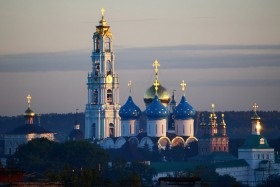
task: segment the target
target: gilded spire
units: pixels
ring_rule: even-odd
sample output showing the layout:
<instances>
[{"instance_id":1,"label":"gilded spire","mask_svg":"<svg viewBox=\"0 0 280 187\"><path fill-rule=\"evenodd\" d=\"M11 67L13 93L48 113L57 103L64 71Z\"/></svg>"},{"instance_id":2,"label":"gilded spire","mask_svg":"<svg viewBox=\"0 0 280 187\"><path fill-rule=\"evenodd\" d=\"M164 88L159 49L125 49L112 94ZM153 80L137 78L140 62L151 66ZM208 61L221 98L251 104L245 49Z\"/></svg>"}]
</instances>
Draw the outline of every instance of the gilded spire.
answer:
<instances>
[{"instance_id":1,"label":"gilded spire","mask_svg":"<svg viewBox=\"0 0 280 187\"><path fill-rule=\"evenodd\" d=\"M215 113L215 106L213 102L211 106L212 110L212 113L211 113L209 118L213 121L217 119L217 117Z\"/></svg>"},{"instance_id":2,"label":"gilded spire","mask_svg":"<svg viewBox=\"0 0 280 187\"><path fill-rule=\"evenodd\" d=\"M183 79L180 85L182 89L183 95L185 95L186 86L187 86L185 82L184 81Z\"/></svg>"},{"instance_id":3,"label":"gilded spire","mask_svg":"<svg viewBox=\"0 0 280 187\"><path fill-rule=\"evenodd\" d=\"M153 64L153 66L155 69L154 68L155 72L155 82L153 84L155 88L156 94L157 95L158 88L160 84L158 80L158 73L159 69L157 68L161 65L160 64L156 59Z\"/></svg>"},{"instance_id":4,"label":"gilded spire","mask_svg":"<svg viewBox=\"0 0 280 187\"><path fill-rule=\"evenodd\" d=\"M220 125L222 126L226 126L226 124L224 118L224 113L222 113L222 120Z\"/></svg>"},{"instance_id":5,"label":"gilded spire","mask_svg":"<svg viewBox=\"0 0 280 187\"><path fill-rule=\"evenodd\" d=\"M154 68L155 71L156 79L158 79L158 69L159 71L158 67L160 67L160 64L156 59L153 64L153 66L155 69Z\"/></svg>"},{"instance_id":6,"label":"gilded spire","mask_svg":"<svg viewBox=\"0 0 280 187\"><path fill-rule=\"evenodd\" d=\"M27 98L28 108L30 108L31 102L31 98L32 98L30 94L27 94L29 95L25 98Z\"/></svg>"},{"instance_id":7,"label":"gilded spire","mask_svg":"<svg viewBox=\"0 0 280 187\"><path fill-rule=\"evenodd\" d=\"M99 20L100 26L106 26L107 24L106 20L104 19L104 15L105 9L103 8L102 7L101 12L102 17L100 21Z\"/></svg>"},{"instance_id":8,"label":"gilded spire","mask_svg":"<svg viewBox=\"0 0 280 187\"><path fill-rule=\"evenodd\" d=\"M258 105L255 103L254 102L253 108L253 112L254 112L252 117L251 118L251 119L255 119L259 120L260 118L257 113L257 111Z\"/></svg>"},{"instance_id":9,"label":"gilded spire","mask_svg":"<svg viewBox=\"0 0 280 187\"><path fill-rule=\"evenodd\" d=\"M132 83L131 79L128 83L129 91L130 96L131 95Z\"/></svg>"}]
</instances>

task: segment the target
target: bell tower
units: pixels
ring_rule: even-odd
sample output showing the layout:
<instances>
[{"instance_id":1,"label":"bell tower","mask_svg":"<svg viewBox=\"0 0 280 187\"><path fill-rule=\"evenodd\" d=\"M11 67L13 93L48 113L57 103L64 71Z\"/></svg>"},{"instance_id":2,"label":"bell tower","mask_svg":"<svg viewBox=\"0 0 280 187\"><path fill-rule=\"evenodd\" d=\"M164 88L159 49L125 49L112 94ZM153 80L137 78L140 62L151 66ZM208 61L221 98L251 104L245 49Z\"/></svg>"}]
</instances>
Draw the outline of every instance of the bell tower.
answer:
<instances>
[{"instance_id":1,"label":"bell tower","mask_svg":"<svg viewBox=\"0 0 280 187\"><path fill-rule=\"evenodd\" d=\"M88 94L88 101L86 105L85 114L85 139L101 139L109 137L119 137L121 132L120 125L119 108L120 110L119 99L119 81L118 76L115 72L114 67L114 63L115 57L114 55L112 41L113 43L110 27L105 20L104 15L105 10L102 8L101 10L102 16L98 26L96 26L96 30L93 36L93 49L91 57L92 61L92 72L88 74L88 80L87 84Z\"/></svg>"}]
</instances>

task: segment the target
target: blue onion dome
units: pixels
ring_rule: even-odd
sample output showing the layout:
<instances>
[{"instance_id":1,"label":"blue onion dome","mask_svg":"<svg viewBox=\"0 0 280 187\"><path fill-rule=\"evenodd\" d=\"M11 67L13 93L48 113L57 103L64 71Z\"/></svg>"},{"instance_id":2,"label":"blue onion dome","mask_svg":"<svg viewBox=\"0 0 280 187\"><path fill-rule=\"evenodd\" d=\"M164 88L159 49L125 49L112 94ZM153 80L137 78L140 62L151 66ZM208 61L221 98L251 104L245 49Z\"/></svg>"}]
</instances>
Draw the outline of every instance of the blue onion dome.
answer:
<instances>
[{"instance_id":1,"label":"blue onion dome","mask_svg":"<svg viewBox=\"0 0 280 187\"><path fill-rule=\"evenodd\" d=\"M126 105L123 105L120 109L119 114L122 119L136 119L140 116L141 112L140 108L134 103L132 98L133 97L129 96L125 104Z\"/></svg>"},{"instance_id":2,"label":"blue onion dome","mask_svg":"<svg viewBox=\"0 0 280 187\"><path fill-rule=\"evenodd\" d=\"M167 117L169 113L168 109L162 104L158 96L156 94L154 98L154 99L150 105L146 108L146 114L149 119L162 119Z\"/></svg>"},{"instance_id":3,"label":"blue onion dome","mask_svg":"<svg viewBox=\"0 0 280 187\"><path fill-rule=\"evenodd\" d=\"M192 106L188 103L185 96L182 96L182 98L180 102L174 109L174 115L175 119L179 119L183 120L185 119L194 118L196 113L196 112Z\"/></svg>"}]
</instances>

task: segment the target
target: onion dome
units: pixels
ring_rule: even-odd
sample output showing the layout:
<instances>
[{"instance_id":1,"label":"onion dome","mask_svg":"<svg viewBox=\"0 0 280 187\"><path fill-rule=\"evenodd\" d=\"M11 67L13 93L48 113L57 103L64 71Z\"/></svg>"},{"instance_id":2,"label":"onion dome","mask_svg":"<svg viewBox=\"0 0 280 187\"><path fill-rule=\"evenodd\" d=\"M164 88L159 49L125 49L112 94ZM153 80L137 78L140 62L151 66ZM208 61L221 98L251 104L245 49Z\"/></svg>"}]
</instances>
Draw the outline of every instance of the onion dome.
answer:
<instances>
[{"instance_id":1,"label":"onion dome","mask_svg":"<svg viewBox=\"0 0 280 187\"><path fill-rule=\"evenodd\" d=\"M185 96L182 96L182 98L179 104L175 107L174 111L174 115L175 119L179 119L183 120L191 118L194 118L196 113L196 112L193 108L187 101Z\"/></svg>"},{"instance_id":2,"label":"onion dome","mask_svg":"<svg viewBox=\"0 0 280 187\"><path fill-rule=\"evenodd\" d=\"M163 105L167 106L169 103L171 99L170 95L166 88L164 88L160 83L159 87L158 85L157 96ZM155 97L156 93L155 87L152 85L151 87L146 90L144 97L144 101L146 106L149 106L147 105L151 104Z\"/></svg>"},{"instance_id":3,"label":"onion dome","mask_svg":"<svg viewBox=\"0 0 280 187\"><path fill-rule=\"evenodd\" d=\"M140 108L134 103L132 98L133 97L129 96L125 104L126 105L123 105L120 109L119 114L122 119L136 119L140 116L141 112Z\"/></svg>"},{"instance_id":4,"label":"onion dome","mask_svg":"<svg viewBox=\"0 0 280 187\"><path fill-rule=\"evenodd\" d=\"M24 114L24 117L34 117L35 116L35 112L34 112L29 108L31 107L28 107Z\"/></svg>"},{"instance_id":5,"label":"onion dome","mask_svg":"<svg viewBox=\"0 0 280 187\"><path fill-rule=\"evenodd\" d=\"M168 109L162 104L158 96L156 94L151 104L147 107L146 112L147 117L150 119L162 119L167 117L169 113Z\"/></svg>"}]
</instances>

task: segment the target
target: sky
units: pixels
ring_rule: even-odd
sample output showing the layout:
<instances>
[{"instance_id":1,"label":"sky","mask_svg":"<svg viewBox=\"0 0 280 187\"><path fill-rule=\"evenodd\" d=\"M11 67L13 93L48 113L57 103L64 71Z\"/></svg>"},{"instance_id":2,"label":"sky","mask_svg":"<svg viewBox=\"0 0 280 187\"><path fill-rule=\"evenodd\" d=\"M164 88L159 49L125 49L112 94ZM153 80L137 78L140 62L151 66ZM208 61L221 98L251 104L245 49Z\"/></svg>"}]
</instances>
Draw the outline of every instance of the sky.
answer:
<instances>
[{"instance_id":1,"label":"sky","mask_svg":"<svg viewBox=\"0 0 280 187\"><path fill-rule=\"evenodd\" d=\"M0 115L18 115L23 113L27 107L26 95L32 94L31 107L36 113L62 113L75 112L77 108L82 113L87 102L87 75L91 70L92 35L101 17L101 8L105 8L105 18L110 26L113 34L113 46L115 53L115 70L120 76L120 105L124 104L129 94L127 84L130 79L133 83L132 95L135 102L144 111L143 97L147 88L151 86L154 79L154 72L152 64L156 59L160 62L159 79L161 84L171 92L176 89L175 96L178 103L183 93L179 85L183 79L187 84L186 96L189 102L195 109L200 111L211 110L211 104L215 103L217 111L245 111L252 110L253 103L257 102L260 110L270 111L275 110L280 111L280 0L237 0L233 1L219 0L144 0L140 1L122 0L59 0L27 0L23 1L11 0L0 0L0 84L1 88L0 103Z\"/></svg>"}]
</instances>

